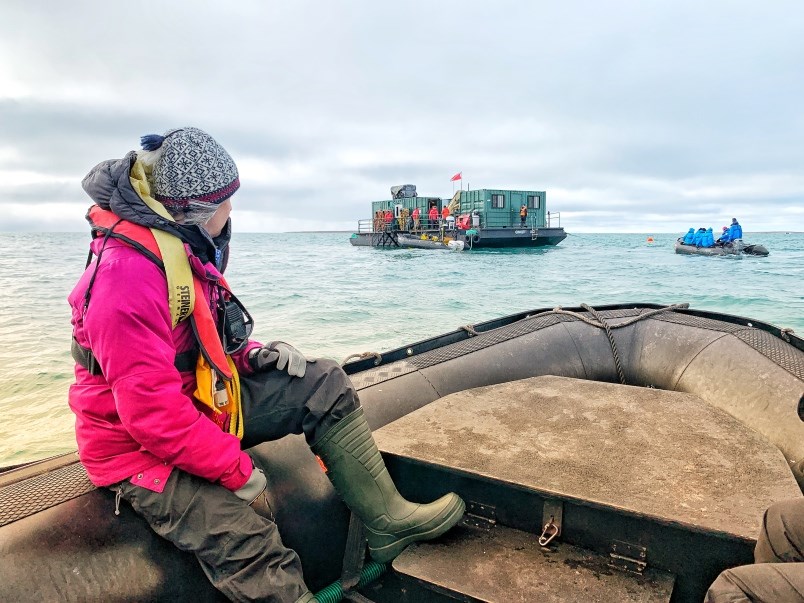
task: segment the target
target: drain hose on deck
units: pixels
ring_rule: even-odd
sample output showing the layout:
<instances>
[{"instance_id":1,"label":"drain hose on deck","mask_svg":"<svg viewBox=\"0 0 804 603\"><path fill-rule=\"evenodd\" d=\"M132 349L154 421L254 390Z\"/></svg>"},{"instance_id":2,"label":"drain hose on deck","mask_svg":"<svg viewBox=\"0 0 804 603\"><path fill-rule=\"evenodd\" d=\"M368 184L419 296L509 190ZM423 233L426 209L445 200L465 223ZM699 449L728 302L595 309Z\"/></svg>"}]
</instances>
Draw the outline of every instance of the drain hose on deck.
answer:
<instances>
[{"instance_id":1,"label":"drain hose on deck","mask_svg":"<svg viewBox=\"0 0 804 603\"><path fill-rule=\"evenodd\" d=\"M340 580L337 580L314 595L318 603L337 603L341 601L343 596L343 589ZM387 564L383 564L371 561L362 568L358 587L362 587L374 581L387 571Z\"/></svg>"}]
</instances>

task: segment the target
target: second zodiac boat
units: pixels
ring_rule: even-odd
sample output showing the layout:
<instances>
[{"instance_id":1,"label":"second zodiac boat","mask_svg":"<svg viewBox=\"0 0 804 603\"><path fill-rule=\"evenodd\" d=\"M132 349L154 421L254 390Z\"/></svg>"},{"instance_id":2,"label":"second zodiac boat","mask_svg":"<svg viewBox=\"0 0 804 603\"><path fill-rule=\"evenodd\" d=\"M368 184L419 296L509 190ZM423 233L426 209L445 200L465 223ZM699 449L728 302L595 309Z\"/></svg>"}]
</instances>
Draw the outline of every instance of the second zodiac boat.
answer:
<instances>
[{"instance_id":1,"label":"second zodiac boat","mask_svg":"<svg viewBox=\"0 0 804 603\"><path fill-rule=\"evenodd\" d=\"M707 247L702 247L694 245L684 244L680 238L675 242L675 252L680 254L695 255L720 256L730 256L749 255L765 257L769 255L769 251L763 245L755 244L744 244L741 240L721 246Z\"/></svg>"},{"instance_id":2,"label":"second zodiac boat","mask_svg":"<svg viewBox=\"0 0 804 603\"><path fill-rule=\"evenodd\" d=\"M344 366L353 380L389 469L403 494L413 500L428 500L452 490L468 503L463 524L438 540L411 546L387 566L365 561L359 524L353 523L300 435L260 445L251 452L268 477L270 500L284 542L300 554L307 582L323 603L358 594L375 602L486 601L701 601L706 588L723 568L751 562L753 544L764 509L774 501L803 495L804 475L804 341L790 331L751 319L675 306L625 304L598 308L540 309L473 325L383 353L368 353ZM157 537L125 504L115 516L113 493L91 486L74 453L0 473L0 599L11 601L220 601L193 558Z\"/></svg>"}]
</instances>

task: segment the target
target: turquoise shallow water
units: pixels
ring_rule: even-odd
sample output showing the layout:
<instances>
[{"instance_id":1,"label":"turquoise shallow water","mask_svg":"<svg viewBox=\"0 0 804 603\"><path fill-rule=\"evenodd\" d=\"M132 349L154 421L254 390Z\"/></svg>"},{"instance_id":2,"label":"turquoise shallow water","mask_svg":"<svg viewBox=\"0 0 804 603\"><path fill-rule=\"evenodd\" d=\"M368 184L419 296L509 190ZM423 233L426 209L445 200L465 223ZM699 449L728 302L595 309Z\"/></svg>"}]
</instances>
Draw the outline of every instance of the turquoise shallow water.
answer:
<instances>
[{"instance_id":1,"label":"turquoise shallow water","mask_svg":"<svg viewBox=\"0 0 804 603\"><path fill-rule=\"evenodd\" d=\"M455 252L423 250L384 250L351 247L348 233L235 234L227 279L256 320L255 338L265 341L284 339L308 354L342 359L352 353L386 350L473 323L535 308L634 302L672 303L689 302L692 307L742 315L804 332L804 234L745 233L745 241L764 244L772 253L768 258L678 256L672 251L676 235L658 234L650 244L644 234L571 235L554 249ZM0 233L0 414L0 466L74 450L73 419L65 400L72 377L69 314L66 297L83 268L87 252L88 234Z\"/></svg>"}]
</instances>

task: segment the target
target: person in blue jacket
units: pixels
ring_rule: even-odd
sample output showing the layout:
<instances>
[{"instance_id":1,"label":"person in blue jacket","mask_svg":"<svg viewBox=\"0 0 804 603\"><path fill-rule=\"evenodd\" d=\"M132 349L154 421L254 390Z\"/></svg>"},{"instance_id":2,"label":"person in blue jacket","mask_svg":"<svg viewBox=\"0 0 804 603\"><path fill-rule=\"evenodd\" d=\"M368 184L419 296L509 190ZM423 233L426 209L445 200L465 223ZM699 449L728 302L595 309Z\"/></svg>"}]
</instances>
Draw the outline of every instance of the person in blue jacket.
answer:
<instances>
[{"instance_id":1,"label":"person in blue jacket","mask_svg":"<svg viewBox=\"0 0 804 603\"><path fill-rule=\"evenodd\" d=\"M732 218L732 222L729 233L730 240L742 239L743 234L741 225L738 222L736 218Z\"/></svg>"},{"instance_id":2,"label":"person in blue jacket","mask_svg":"<svg viewBox=\"0 0 804 603\"><path fill-rule=\"evenodd\" d=\"M701 227L695 233L693 239L693 244L699 247L702 245L702 240L704 235L706 231L705 228Z\"/></svg>"},{"instance_id":3,"label":"person in blue jacket","mask_svg":"<svg viewBox=\"0 0 804 603\"><path fill-rule=\"evenodd\" d=\"M714 240L713 231L711 227L709 227L702 238L703 240L702 247L714 247Z\"/></svg>"},{"instance_id":4,"label":"person in blue jacket","mask_svg":"<svg viewBox=\"0 0 804 603\"><path fill-rule=\"evenodd\" d=\"M695 232L694 228L689 228L688 232L686 234L683 238L682 242L683 244L692 245L694 240Z\"/></svg>"},{"instance_id":5,"label":"person in blue jacket","mask_svg":"<svg viewBox=\"0 0 804 603\"><path fill-rule=\"evenodd\" d=\"M722 232L721 236L717 239L716 244L723 246L731 240L729 234L731 229L727 226L722 227Z\"/></svg>"}]
</instances>

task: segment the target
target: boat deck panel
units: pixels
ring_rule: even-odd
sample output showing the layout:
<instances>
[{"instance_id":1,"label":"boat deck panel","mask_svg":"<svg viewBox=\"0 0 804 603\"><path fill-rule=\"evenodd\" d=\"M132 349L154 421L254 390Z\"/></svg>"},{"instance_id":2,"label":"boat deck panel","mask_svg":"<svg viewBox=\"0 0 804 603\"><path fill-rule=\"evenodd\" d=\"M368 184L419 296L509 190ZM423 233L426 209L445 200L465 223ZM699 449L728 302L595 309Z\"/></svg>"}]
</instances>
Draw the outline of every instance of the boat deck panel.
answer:
<instances>
[{"instance_id":1,"label":"boat deck panel","mask_svg":"<svg viewBox=\"0 0 804 603\"><path fill-rule=\"evenodd\" d=\"M500 482L556 498L594 505L703 531L711 531L746 540L754 540L765 508L775 501L802 495L786 461L778 448L731 416L690 394L559 377L543 376L462 391L444 397L376 431L376 438L381 451L426 465L445 467L450 471Z\"/></svg>"},{"instance_id":2,"label":"boat deck panel","mask_svg":"<svg viewBox=\"0 0 804 603\"><path fill-rule=\"evenodd\" d=\"M459 526L437 541L412 545L393 561L393 569L404 577L453 599L493 603L518 602L563 603L567 601L639 603L669 602L674 583L674 576L667 572L649 568L641 575L628 573L609 567L608 557L566 544L551 544L548 548L539 546L537 535L498 526L490 530L475 529Z\"/></svg>"}]
</instances>

